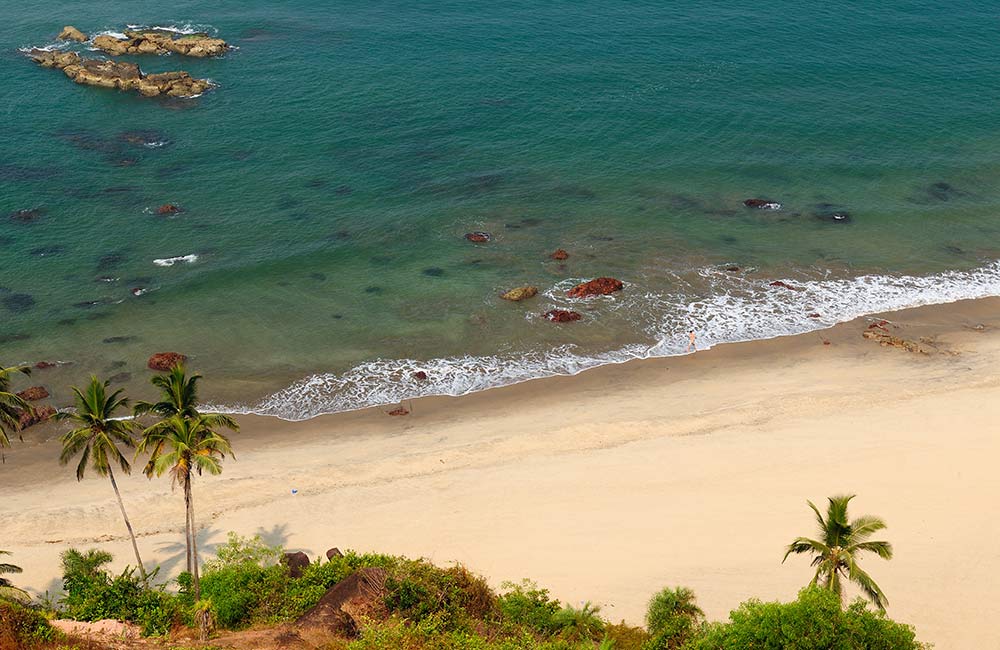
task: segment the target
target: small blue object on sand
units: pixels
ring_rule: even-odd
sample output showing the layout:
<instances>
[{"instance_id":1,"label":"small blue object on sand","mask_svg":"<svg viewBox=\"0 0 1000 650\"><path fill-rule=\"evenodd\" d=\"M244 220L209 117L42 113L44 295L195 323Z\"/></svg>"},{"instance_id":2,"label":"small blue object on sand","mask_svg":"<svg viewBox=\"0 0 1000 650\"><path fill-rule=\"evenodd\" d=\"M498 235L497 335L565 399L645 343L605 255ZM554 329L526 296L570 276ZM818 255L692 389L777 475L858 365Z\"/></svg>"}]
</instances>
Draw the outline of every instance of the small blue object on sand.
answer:
<instances>
[{"instance_id":1,"label":"small blue object on sand","mask_svg":"<svg viewBox=\"0 0 1000 650\"><path fill-rule=\"evenodd\" d=\"M296 489L292 489L291 492L293 495L298 493L298 490Z\"/></svg>"}]
</instances>

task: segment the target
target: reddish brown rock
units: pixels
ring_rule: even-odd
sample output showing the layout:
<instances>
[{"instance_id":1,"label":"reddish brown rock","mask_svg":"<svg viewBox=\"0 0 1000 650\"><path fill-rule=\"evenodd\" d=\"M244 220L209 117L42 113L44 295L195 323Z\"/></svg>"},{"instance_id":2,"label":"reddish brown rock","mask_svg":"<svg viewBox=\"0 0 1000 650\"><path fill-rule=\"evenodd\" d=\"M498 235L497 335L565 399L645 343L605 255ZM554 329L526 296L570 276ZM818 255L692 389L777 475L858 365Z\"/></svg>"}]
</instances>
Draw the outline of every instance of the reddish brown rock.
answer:
<instances>
[{"instance_id":1,"label":"reddish brown rock","mask_svg":"<svg viewBox=\"0 0 1000 650\"><path fill-rule=\"evenodd\" d=\"M49 397L49 393L45 387L41 386L33 386L17 393L17 396L26 401L37 401Z\"/></svg>"},{"instance_id":2,"label":"reddish brown rock","mask_svg":"<svg viewBox=\"0 0 1000 650\"><path fill-rule=\"evenodd\" d=\"M19 425L22 430L46 421L52 417L56 412L52 406L47 405L43 405L38 407L34 407L28 410L21 411L19 417Z\"/></svg>"},{"instance_id":3,"label":"reddish brown rock","mask_svg":"<svg viewBox=\"0 0 1000 650\"><path fill-rule=\"evenodd\" d=\"M582 318L581 314L574 311L562 310L555 309L543 314L544 318L552 322L561 323L576 321Z\"/></svg>"},{"instance_id":4,"label":"reddish brown rock","mask_svg":"<svg viewBox=\"0 0 1000 650\"><path fill-rule=\"evenodd\" d=\"M332 560L335 557L343 557L343 553L337 547L333 547L326 552L326 556L328 560Z\"/></svg>"},{"instance_id":5,"label":"reddish brown rock","mask_svg":"<svg viewBox=\"0 0 1000 650\"><path fill-rule=\"evenodd\" d=\"M730 266L726 267L726 271L731 272L737 272L741 271L741 267L737 266L733 265L735 266Z\"/></svg>"},{"instance_id":6,"label":"reddish brown rock","mask_svg":"<svg viewBox=\"0 0 1000 650\"><path fill-rule=\"evenodd\" d=\"M405 416L409 414L409 411L404 407L401 406L391 411L387 412L388 415L393 416Z\"/></svg>"},{"instance_id":7,"label":"reddish brown rock","mask_svg":"<svg viewBox=\"0 0 1000 650\"><path fill-rule=\"evenodd\" d=\"M759 198L752 198L744 201L744 205L749 208L767 210L776 210L781 208L781 204L777 202Z\"/></svg>"},{"instance_id":8,"label":"reddish brown rock","mask_svg":"<svg viewBox=\"0 0 1000 650\"><path fill-rule=\"evenodd\" d=\"M465 234L465 238L470 241L476 243L486 243L491 241L492 237L489 233L480 231L476 231Z\"/></svg>"},{"instance_id":9,"label":"reddish brown rock","mask_svg":"<svg viewBox=\"0 0 1000 650\"><path fill-rule=\"evenodd\" d=\"M154 354L150 357L147 364L149 369L157 371L169 371L175 366L186 361L187 357L182 354L174 352L162 352Z\"/></svg>"},{"instance_id":10,"label":"reddish brown rock","mask_svg":"<svg viewBox=\"0 0 1000 650\"><path fill-rule=\"evenodd\" d=\"M569 255L568 252L563 249L558 249L549 255L551 259L562 261L568 259Z\"/></svg>"},{"instance_id":11,"label":"reddish brown rock","mask_svg":"<svg viewBox=\"0 0 1000 650\"><path fill-rule=\"evenodd\" d=\"M414 372L412 376L416 379L421 381L425 381L429 378L426 372L421 370Z\"/></svg>"},{"instance_id":12,"label":"reddish brown rock","mask_svg":"<svg viewBox=\"0 0 1000 650\"><path fill-rule=\"evenodd\" d=\"M43 361L39 361L33 366L37 369L47 369L59 366L59 364L55 362Z\"/></svg>"},{"instance_id":13,"label":"reddish brown rock","mask_svg":"<svg viewBox=\"0 0 1000 650\"><path fill-rule=\"evenodd\" d=\"M326 592L316 605L296 620L295 626L301 629L320 629L326 632L350 638L357 636L360 627L368 620L378 615L380 610L384 608L384 601L387 594L386 584L387 572L381 568L363 568L337 583Z\"/></svg>"},{"instance_id":14,"label":"reddish brown rock","mask_svg":"<svg viewBox=\"0 0 1000 650\"><path fill-rule=\"evenodd\" d=\"M165 204L157 208L156 213L159 215L169 215L176 214L182 212L182 208L174 204Z\"/></svg>"},{"instance_id":15,"label":"reddish brown rock","mask_svg":"<svg viewBox=\"0 0 1000 650\"><path fill-rule=\"evenodd\" d=\"M806 317L818 319L822 316L818 313L811 313L807 315L808 316Z\"/></svg>"},{"instance_id":16,"label":"reddish brown rock","mask_svg":"<svg viewBox=\"0 0 1000 650\"><path fill-rule=\"evenodd\" d=\"M620 290L624 287L623 283L619 280L608 277L601 277L578 285L574 287L567 292L568 297L583 298L600 295L607 295Z\"/></svg>"},{"instance_id":17,"label":"reddish brown rock","mask_svg":"<svg viewBox=\"0 0 1000 650\"><path fill-rule=\"evenodd\" d=\"M301 577L304 569L310 565L310 559L306 553L300 551L298 552L287 552L282 555L281 563L288 567L290 577L294 579Z\"/></svg>"},{"instance_id":18,"label":"reddish brown rock","mask_svg":"<svg viewBox=\"0 0 1000 650\"><path fill-rule=\"evenodd\" d=\"M797 287L793 286L782 281L774 281L769 284L769 286L783 288L795 291L800 291L801 289Z\"/></svg>"}]
</instances>

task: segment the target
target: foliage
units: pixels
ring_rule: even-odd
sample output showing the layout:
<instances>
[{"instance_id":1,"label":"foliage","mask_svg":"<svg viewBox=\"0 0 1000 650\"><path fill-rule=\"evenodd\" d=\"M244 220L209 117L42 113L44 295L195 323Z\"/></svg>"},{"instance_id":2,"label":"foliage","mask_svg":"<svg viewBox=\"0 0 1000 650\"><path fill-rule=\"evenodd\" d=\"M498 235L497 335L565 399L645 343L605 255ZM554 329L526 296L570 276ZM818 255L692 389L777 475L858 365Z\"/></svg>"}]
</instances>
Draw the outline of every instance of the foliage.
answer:
<instances>
[{"instance_id":1,"label":"foliage","mask_svg":"<svg viewBox=\"0 0 1000 650\"><path fill-rule=\"evenodd\" d=\"M608 624L605 628L605 635L604 639L612 650L643 650L650 639L650 634L644 629L640 627L630 626L623 621L618 624Z\"/></svg>"},{"instance_id":2,"label":"foliage","mask_svg":"<svg viewBox=\"0 0 1000 650\"><path fill-rule=\"evenodd\" d=\"M9 434L20 431L20 412L31 408L29 404L10 390L10 380L15 373L30 374L30 369L22 366L10 367L0 367L0 460L3 460L2 448L10 446Z\"/></svg>"},{"instance_id":3,"label":"foliage","mask_svg":"<svg viewBox=\"0 0 1000 650\"><path fill-rule=\"evenodd\" d=\"M869 610L865 602L859 599L846 610L842 610L839 596L816 586L810 586L801 591L797 600L790 603L747 601L730 614L729 622L707 626L706 632L687 646L688 650L742 650L746 648L813 650L920 650L926 647L915 640L913 628L888 619L883 612Z\"/></svg>"},{"instance_id":4,"label":"foliage","mask_svg":"<svg viewBox=\"0 0 1000 650\"><path fill-rule=\"evenodd\" d=\"M127 568L119 575L112 575L102 568L112 560L112 556L106 552L91 550L84 553L71 549L62 554L64 587L66 594L62 602L67 616L75 620L90 621L113 619L132 622L141 626L143 635L164 635L183 617L181 601L161 588L150 588L135 573L134 568Z\"/></svg>"},{"instance_id":5,"label":"foliage","mask_svg":"<svg viewBox=\"0 0 1000 650\"><path fill-rule=\"evenodd\" d=\"M25 650L39 646L47 642L55 640L59 635L48 623L42 614L21 604L8 601L0 600L0 648L17 648L21 650Z\"/></svg>"},{"instance_id":6,"label":"foliage","mask_svg":"<svg viewBox=\"0 0 1000 650\"><path fill-rule=\"evenodd\" d=\"M652 637L645 647L646 650L673 650L682 646L697 630L704 617L702 610L696 605L694 591L684 587L673 589L667 587L653 596L648 604L646 618L647 629Z\"/></svg>"},{"instance_id":7,"label":"foliage","mask_svg":"<svg viewBox=\"0 0 1000 650\"><path fill-rule=\"evenodd\" d=\"M571 641L591 641L601 638L606 624L598 615L601 607L593 605L587 601L580 610L567 605L554 614L552 621L559 637Z\"/></svg>"},{"instance_id":8,"label":"foliage","mask_svg":"<svg viewBox=\"0 0 1000 650\"><path fill-rule=\"evenodd\" d=\"M821 538L817 540L799 536L788 546L784 559L793 554L811 553L814 557L811 564L817 568L810 585L819 584L842 598L842 578L846 578L858 585L875 606L884 611L888 601L880 588L868 574L857 564L857 556L864 552L871 552L886 560L892 558L892 548L888 541L870 541L871 535L887 527L882 519L867 514L850 521L847 512L848 504L855 495L842 495L829 498L826 519L812 502L806 501L815 514Z\"/></svg>"},{"instance_id":9,"label":"foliage","mask_svg":"<svg viewBox=\"0 0 1000 650\"><path fill-rule=\"evenodd\" d=\"M0 563L0 600L5 599L10 600L23 601L28 598L27 593L13 585L9 579L2 577L6 574L10 574L21 573L22 569L18 566L6 563ZM9 551L4 551L0 550L0 555L10 555Z\"/></svg>"},{"instance_id":10,"label":"foliage","mask_svg":"<svg viewBox=\"0 0 1000 650\"><path fill-rule=\"evenodd\" d=\"M528 580L524 580L519 584L507 582L501 585L506 591L497 598L497 605L503 619L510 624L526 626L537 633L546 635L551 633L557 628L553 622L553 617L561 608L560 602L549 598L549 592Z\"/></svg>"},{"instance_id":11,"label":"foliage","mask_svg":"<svg viewBox=\"0 0 1000 650\"><path fill-rule=\"evenodd\" d=\"M390 572L386 582L387 593L384 602L388 610L412 622L432 622L443 630L467 630L473 619L482 620L492 615L496 609L496 598L483 579L468 572L464 567L458 566L442 569L422 560L402 560Z\"/></svg>"},{"instance_id":12,"label":"foliage","mask_svg":"<svg viewBox=\"0 0 1000 650\"><path fill-rule=\"evenodd\" d=\"M278 563L281 557L282 547L267 545L259 534L252 537L244 537L230 531L227 536L227 542L215 548L216 558L206 562L203 569L207 572L245 563L251 563L266 566Z\"/></svg>"}]
</instances>

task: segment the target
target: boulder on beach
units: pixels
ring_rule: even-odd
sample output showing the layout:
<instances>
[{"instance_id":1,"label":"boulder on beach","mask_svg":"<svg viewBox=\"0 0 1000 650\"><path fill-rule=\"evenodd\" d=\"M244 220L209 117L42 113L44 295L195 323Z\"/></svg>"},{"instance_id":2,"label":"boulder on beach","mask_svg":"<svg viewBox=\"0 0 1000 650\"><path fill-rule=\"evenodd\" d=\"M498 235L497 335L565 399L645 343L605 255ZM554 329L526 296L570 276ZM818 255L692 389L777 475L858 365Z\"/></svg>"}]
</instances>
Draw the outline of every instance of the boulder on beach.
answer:
<instances>
[{"instance_id":1,"label":"boulder on beach","mask_svg":"<svg viewBox=\"0 0 1000 650\"><path fill-rule=\"evenodd\" d=\"M576 321L581 319L582 315L574 311L554 309L542 314L545 319L551 322L562 323Z\"/></svg>"},{"instance_id":2,"label":"boulder on beach","mask_svg":"<svg viewBox=\"0 0 1000 650\"><path fill-rule=\"evenodd\" d=\"M555 260L562 261L566 260L569 256L568 252L560 248L550 254L550 258Z\"/></svg>"},{"instance_id":3,"label":"boulder on beach","mask_svg":"<svg viewBox=\"0 0 1000 650\"><path fill-rule=\"evenodd\" d=\"M17 393L17 396L26 401L37 401L49 397L49 393L45 387L41 386L33 386Z\"/></svg>"},{"instance_id":4,"label":"boulder on beach","mask_svg":"<svg viewBox=\"0 0 1000 650\"><path fill-rule=\"evenodd\" d=\"M63 27L62 31L58 34L57 39L62 40L67 40L79 42L84 42L87 40L87 36L79 30L73 26L69 25Z\"/></svg>"},{"instance_id":5,"label":"boulder on beach","mask_svg":"<svg viewBox=\"0 0 1000 650\"><path fill-rule=\"evenodd\" d=\"M574 287L567 292L567 296L578 298L584 298L601 295L607 295L623 289L624 285L621 281L614 278L606 277L601 277L578 285Z\"/></svg>"},{"instance_id":6,"label":"boulder on beach","mask_svg":"<svg viewBox=\"0 0 1000 650\"><path fill-rule=\"evenodd\" d=\"M382 604L387 594L386 581L388 575L385 569L370 567L356 571L330 588L321 598L318 603L296 620L295 626L301 629L318 629L350 638L356 637L361 626L377 607Z\"/></svg>"},{"instance_id":7,"label":"boulder on beach","mask_svg":"<svg viewBox=\"0 0 1000 650\"><path fill-rule=\"evenodd\" d=\"M144 75L137 64L97 59L84 59L74 52L63 52L32 49L27 56L43 67L59 69L76 83L116 89L124 91L136 91L145 96L193 97L201 94L211 87L210 81L192 78L187 72L181 71Z\"/></svg>"},{"instance_id":8,"label":"boulder on beach","mask_svg":"<svg viewBox=\"0 0 1000 650\"><path fill-rule=\"evenodd\" d=\"M343 557L343 553L336 546L327 550L326 554L327 560L331 560L336 557Z\"/></svg>"},{"instance_id":9,"label":"boulder on beach","mask_svg":"<svg viewBox=\"0 0 1000 650\"><path fill-rule=\"evenodd\" d=\"M538 292L537 287L531 286L521 286L502 293L500 297L505 300L512 301L521 301L535 296Z\"/></svg>"},{"instance_id":10,"label":"boulder on beach","mask_svg":"<svg viewBox=\"0 0 1000 650\"><path fill-rule=\"evenodd\" d=\"M187 357L182 354L174 352L162 352L152 355L149 359L147 365L149 369L157 371L169 371L175 366L186 361Z\"/></svg>"},{"instance_id":11,"label":"boulder on beach","mask_svg":"<svg viewBox=\"0 0 1000 650\"><path fill-rule=\"evenodd\" d=\"M300 578L304 569L310 565L310 559L306 553L300 551L296 552L287 552L282 555L281 563L289 568L289 574L291 578Z\"/></svg>"},{"instance_id":12,"label":"boulder on beach","mask_svg":"<svg viewBox=\"0 0 1000 650\"><path fill-rule=\"evenodd\" d=\"M199 58L219 56L225 53L230 47L224 40L210 37L204 34L183 35L176 38L169 33L155 30L126 30L123 38L107 35L96 36L93 42L94 46L103 51L114 56L150 54L162 55L172 53Z\"/></svg>"}]
</instances>

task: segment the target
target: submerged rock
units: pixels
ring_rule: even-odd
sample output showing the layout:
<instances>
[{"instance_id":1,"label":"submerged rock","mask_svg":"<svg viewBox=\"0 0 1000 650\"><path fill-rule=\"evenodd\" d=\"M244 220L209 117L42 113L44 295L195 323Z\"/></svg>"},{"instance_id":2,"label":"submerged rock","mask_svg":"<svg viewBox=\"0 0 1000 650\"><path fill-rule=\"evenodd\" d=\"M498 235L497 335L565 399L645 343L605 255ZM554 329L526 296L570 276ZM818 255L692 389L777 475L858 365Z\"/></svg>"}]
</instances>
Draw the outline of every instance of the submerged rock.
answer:
<instances>
[{"instance_id":1,"label":"submerged rock","mask_svg":"<svg viewBox=\"0 0 1000 650\"><path fill-rule=\"evenodd\" d=\"M500 297L505 300L512 301L521 301L535 296L538 292L537 287L531 286L522 286L510 290L500 295Z\"/></svg>"},{"instance_id":2,"label":"submerged rock","mask_svg":"<svg viewBox=\"0 0 1000 650\"><path fill-rule=\"evenodd\" d=\"M767 210L778 210L782 207L781 203L761 198L752 198L744 201L743 205L749 208Z\"/></svg>"},{"instance_id":3,"label":"submerged rock","mask_svg":"<svg viewBox=\"0 0 1000 650\"><path fill-rule=\"evenodd\" d=\"M582 319L582 315L574 311L562 310L555 309L543 314L544 318L552 322L560 323L576 321Z\"/></svg>"},{"instance_id":4,"label":"submerged rock","mask_svg":"<svg viewBox=\"0 0 1000 650\"><path fill-rule=\"evenodd\" d=\"M44 208L39 208L35 208L23 209L12 212L9 216L11 220L21 223L30 223L35 221L45 214Z\"/></svg>"},{"instance_id":5,"label":"submerged rock","mask_svg":"<svg viewBox=\"0 0 1000 650\"><path fill-rule=\"evenodd\" d=\"M164 204L157 208L156 213L159 215L170 215L177 214L183 211L182 208L174 204Z\"/></svg>"},{"instance_id":6,"label":"submerged rock","mask_svg":"<svg viewBox=\"0 0 1000 650\"><path fill-rule=\"evenodd\" d=\"M201 58L223 55L230 47L224 40L210 37L204 34L185 35L175 38L167 33L154 30L145 30L141 31L125 30L123 39L108 35L95 36L93 45L106 53L116 56L126 55L153 54L161 55L171 53Z\"/></svg>"},{"instance_id":7,"label":"submerged rock","mask_svg":"<svg viewBox=\"0 0 1000 650\"><path fill-rule=\"evenodd\" d=\"M772 287L783 288L795 291L801 291L802 289L789 284L782 281L774 281L768 284Z\"/></svg>"},{"instance_id":8,"label":"submerged rock","mask_svg":"<svg viewBox=\"0 0 1000 650\"><path fill-rule=\"evenodd\" d=\"M124 91L137 91L144 96L192 97L203 93L211 87L210 81L192 78L187 72L179 71L145 75L136 64L130 63L96 59L84 59L74 52L63 52L34 49L29 52L29 57L41 66L62 70L68 77L77 83L117 89Z\"/></svg>"},{"instance_id":9,"label":"submerged rock","mask_svg":"<svg viewBox=\"0 0 1000 650\"><path fill-rule=\"evenodd\" d=\"M82 32L73 26L69 25L63 27L62 31L58 34L57 39L62 40L67 40L79 42L84 42L87 40L87 36Z\"/></svg>"},{"instance_id":10,"label":"submerged rock","mask_svg":"<svg viewBox=\"0 0 1000 650\"><path fill-rule=\"evenodd\" d=\"M466 239L475 243L486 243L491 241L492 237L490 233L480 231L476 231L465 234Z\"/></svg>"},{"instance_id":11,"label":"submerged rock","mask_svg":"<svg viewBox=\"0 0 1000 650\"><path fill-rule=\"evenodd\" d=\"M186 361L187 357L182 354L174 352L161 352L153 355L149 358L147 365L149 369L157 371L170 371L173 367Z\"/></svg>"},{"instance_id":12,"label":"submerged rock","mask_svg":"<svg viewBox=\"0 0 1000 650\"><path fill-rule=\"evenodd\" d=\"M569 255L568 252L560 248L550 254L550 258L555 260L562 261L568 259Z\"/></svg>"},{"instance_id":13,"label":"submerged rock","mask_svg":"<svg viewBox=\"0 0 1000 650\"><path fill-rule=\"evenodd\" d=\"M18 293L3 296L2 302L5 308L12 312L24 312L35 306L35 299L30 294Z\"/></svg>"},{"instance_id":14,"label":"submerged rock","mask_svg":"<svg viewBox=\"0 0 1000 650\"><path fill-rule=\"evenodd\" d=\"M33 386L17 393L17 396L26 401L37 401L49 397L49 393L45 387L41 386Z\"/></svg>"},{"instance_id":15,"label":"submerged rock","mask_svg":"<svg viewBox=\"0 0 1000 650\"><path fill-rule=\"evenodd\" d=\"M422 381L428 380L428 374L424 371L420 370L415 372L412 374L413 378Z\"/></svg>"},{"instance_id":16,"label":"submerged rock","mask_svg":"<svg viewBox=\"0 0 1000 650\"><path fill-rule=\"evenodd\" d=\"M624 285L621 281L614 278L606 277L601 277L578 285L574 287L567 292L568 297L583 298L601 295L607 295L623 289Z\"/></svg>"}]
</instances>

